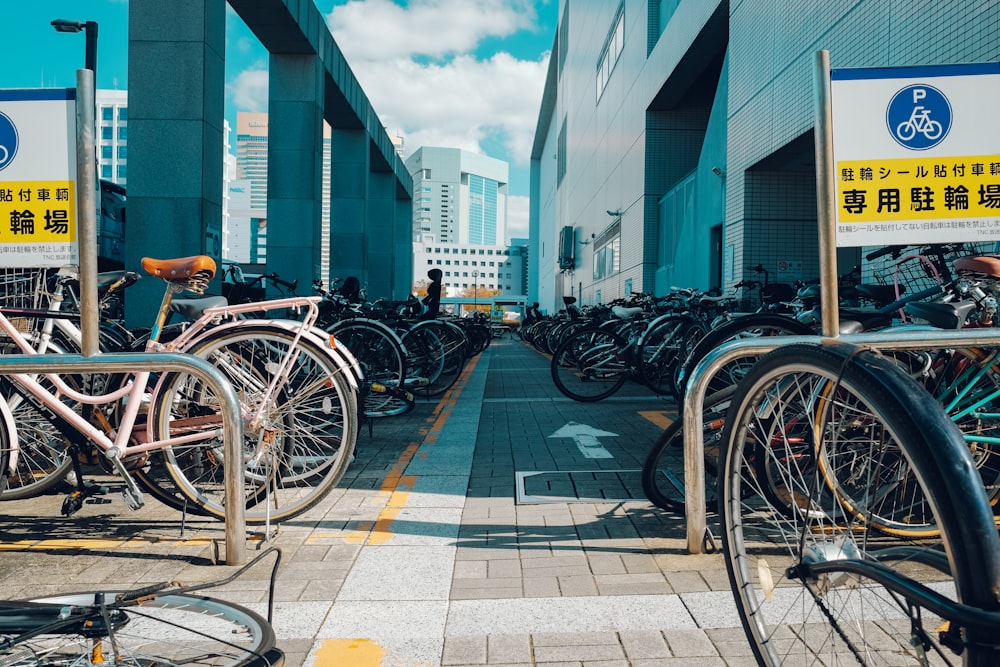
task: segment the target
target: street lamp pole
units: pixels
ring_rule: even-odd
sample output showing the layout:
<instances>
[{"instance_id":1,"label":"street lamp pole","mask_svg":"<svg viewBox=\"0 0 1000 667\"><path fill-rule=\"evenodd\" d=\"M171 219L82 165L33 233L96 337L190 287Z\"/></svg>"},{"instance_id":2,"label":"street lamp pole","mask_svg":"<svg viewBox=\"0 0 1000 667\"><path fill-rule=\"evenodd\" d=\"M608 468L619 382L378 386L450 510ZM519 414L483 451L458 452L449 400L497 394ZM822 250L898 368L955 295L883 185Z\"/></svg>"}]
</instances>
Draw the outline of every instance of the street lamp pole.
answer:
<instances>
[{"instance_id":1,"label":"street lamp pole","mask_svg":"<svg viewBox=\"0 0 1000 667\"><path fill-rule=\"evenodd\" d=\"M81 22L62 19L51 20L51 24L57 32L76 33L83 31L85 34L85 68L91 70L94 76L94 88L97 89L97 57L98 23L94 21Z\"/></svg>"},{"instance_id":2,"label":"street lamp pole","mask_svg":"<svg viewBox=\"0 0 1000 667\"><path fill-rule=\"evenodd\" d=\"M478 282L479 270L473 270L472 275L474 279L474 312L478 312Z\"/></svg>"}]
</instances>

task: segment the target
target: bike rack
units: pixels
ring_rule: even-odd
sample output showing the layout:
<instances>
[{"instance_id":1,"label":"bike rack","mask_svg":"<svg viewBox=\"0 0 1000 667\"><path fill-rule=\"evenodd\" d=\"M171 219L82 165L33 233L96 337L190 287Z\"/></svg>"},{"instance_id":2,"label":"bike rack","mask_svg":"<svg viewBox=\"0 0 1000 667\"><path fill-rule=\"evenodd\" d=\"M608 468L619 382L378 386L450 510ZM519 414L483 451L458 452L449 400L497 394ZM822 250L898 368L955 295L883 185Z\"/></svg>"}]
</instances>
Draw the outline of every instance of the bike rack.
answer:
<instances>
[{"instance_id":1,"label":"bike rack","mask_svg":"<svg viewBox=\"0 0 1000 667\"><path fill-rule=\"evenodd\" d=\"M242 461L243 427L238 398L228 378L205 360L193 355L178 353L99 353L99 307L97 297L97 256L96 211L97 171L95 157L95 86L93 70L79 68L76 72L76 146L77 196L82 345L82 354L0 355L0 374L29 373L79 373L83 371L110 371L129 372L137 370L190 372L215 388L221 401L224 432L224 454L231 461ZM246 561L245 508L243 503L226 503L225 521L226 564L241 565ZM242 465L225 466L224 488L228 498L243 497L244 474Z\"/></svg>"},{"instance_id":2,"label":"bike rack","mask_svg":"<svg viewBox=\"0 0 1000 667\"><path fill-rule=\"evenodd\" d=\"M228 461L242 462L243 425L236 393L226 376L206 360L186 353L102 353L97 355L63 354L0 355L0 374L37 373L126 372L139 371L160 372L165 371L188 372L214 387L221 399L224 434L224 455ZM245 508L243 502L225 503L225 531L226 565L242 565L246 559L245 528ZM225 468L225 493L228 498L243 498L243 466L228 464Z\"/></svg>"},{"instance_id":3,"label":"bike rack","mask_svg":"<svg viewBox=\"0 0 1000 667\"><path fill-rule=\"evenodd\" d=\"M828 51L817 51L815 64L816 100L816 157L822 323L823 337L807 335L797 336L777 336L756 340L739 340L726 343L710 353L695 366L688 381L683 408L683 426L685 469L685 511L688 551L693 554L704 553L704 544L714 539L706 527L703 421L703 403L710 380L725 364L742 357L762 355L780 346L798 343L820 343L835 340L882 349L916 349L978 346L983 345L1000 346L1000 329L992 329L902 331L840 335L837 284L834 175Z\"/></svg>"}]
</instances>

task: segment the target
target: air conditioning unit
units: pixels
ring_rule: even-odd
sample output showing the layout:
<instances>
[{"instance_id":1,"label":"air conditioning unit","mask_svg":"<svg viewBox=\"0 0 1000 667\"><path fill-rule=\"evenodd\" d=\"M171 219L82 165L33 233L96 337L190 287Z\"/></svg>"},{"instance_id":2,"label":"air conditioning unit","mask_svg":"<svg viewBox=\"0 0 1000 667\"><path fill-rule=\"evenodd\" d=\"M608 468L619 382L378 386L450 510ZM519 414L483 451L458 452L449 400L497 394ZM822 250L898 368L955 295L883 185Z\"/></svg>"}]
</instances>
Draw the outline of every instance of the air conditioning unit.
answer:
<instances>
[{"instance_id":1,"label":"air conditioning unit","mask_svg":"<svg viewBox=\"0 0 1000 667\"><path fill-rule=\"evenodd\" d=\"M559 243L559 254L558 256L559 266L560 270L575 269L575 235L573 226L565 226L560 230Z\"/></svg>"}]
</instances>

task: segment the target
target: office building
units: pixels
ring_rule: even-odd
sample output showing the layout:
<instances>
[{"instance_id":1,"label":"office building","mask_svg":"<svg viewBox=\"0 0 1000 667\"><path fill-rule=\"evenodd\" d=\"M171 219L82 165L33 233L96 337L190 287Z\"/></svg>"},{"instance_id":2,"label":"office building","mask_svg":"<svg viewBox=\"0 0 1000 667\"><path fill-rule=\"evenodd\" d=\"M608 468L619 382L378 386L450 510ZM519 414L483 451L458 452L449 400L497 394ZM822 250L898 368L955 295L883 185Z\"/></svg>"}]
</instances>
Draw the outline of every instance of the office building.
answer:
<instances>
[{"instance_id":1,"label":"office building","mask_svg":"<svg viewBox=\"0 0 1000 667\"><path fill-rule=\"evenodd\" d=\"M766 2L728 2L721 0L633 0L617 2L560 2L559 18L532 150L530 233L532 244L529 297L551 311L560 309L562 295L577 295L583 304L610 301L638 290L663 295L674 285L706 289L717 286L731 293L735 284L751 276L746 267L762 264L773 277L783 268L783 281L818 278L819 266L815 140L817 51L828 51L831 69L904 67L996 61L1000 48L1000 4L974 1L899 3L871 0L843 3L814 0L770 0ZM837 264L846 271L862 260L860 248L839 248Z\"/></svg>"}]
</instances>

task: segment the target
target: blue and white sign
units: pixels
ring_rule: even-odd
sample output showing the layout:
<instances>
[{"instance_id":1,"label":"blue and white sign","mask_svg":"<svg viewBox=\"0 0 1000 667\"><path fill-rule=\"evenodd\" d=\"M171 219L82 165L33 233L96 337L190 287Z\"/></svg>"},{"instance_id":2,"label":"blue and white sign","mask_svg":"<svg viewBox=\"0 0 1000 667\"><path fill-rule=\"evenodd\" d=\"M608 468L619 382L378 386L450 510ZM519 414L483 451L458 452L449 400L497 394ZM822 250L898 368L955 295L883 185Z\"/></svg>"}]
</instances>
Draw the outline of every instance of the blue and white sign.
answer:
<instances>
[{"instance_id":1,"label":"blue and white sign","mask_svg":"<svg viewBox=\"0 0 1000 667\"><path fill-rule=\"evenodd\" d=\"M890 101L886 116L888 129L893 138L902 146L915 150L925 150L935 146L945 139L952 125L952 111L950 103L944 93L932 86L925 84L913 84L905 87L896 93Z\"/></svg>"},{"instance_id":2,"label":"blue and white sign","mask_svg":"<svg viewBox=\"0 0 1000 667\"><path fill-rule=\"evenodd\" d=\"M18 135L16 127L9 117L0 111L0 170L2 170L12 162L17 152L18 146Z\"/></svg>"},{"instance_id":3,"label":"blue and white sign","mask_svg":"<svg viewBox=\"0 0 1000 667\"><path fill-rule=\"evenodd\" d=\"M951 65L831 70L830 75L836 198L836 244L840 247L1000 240L1000 125L995 118L1000 105L1000 62Z\"/></svg>"}]
</instances>

